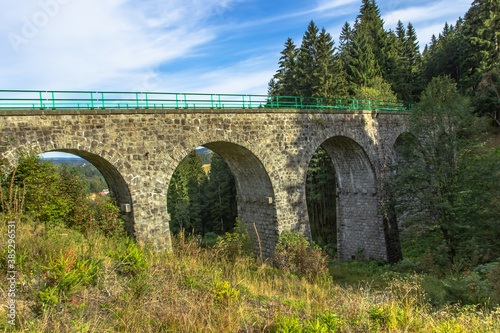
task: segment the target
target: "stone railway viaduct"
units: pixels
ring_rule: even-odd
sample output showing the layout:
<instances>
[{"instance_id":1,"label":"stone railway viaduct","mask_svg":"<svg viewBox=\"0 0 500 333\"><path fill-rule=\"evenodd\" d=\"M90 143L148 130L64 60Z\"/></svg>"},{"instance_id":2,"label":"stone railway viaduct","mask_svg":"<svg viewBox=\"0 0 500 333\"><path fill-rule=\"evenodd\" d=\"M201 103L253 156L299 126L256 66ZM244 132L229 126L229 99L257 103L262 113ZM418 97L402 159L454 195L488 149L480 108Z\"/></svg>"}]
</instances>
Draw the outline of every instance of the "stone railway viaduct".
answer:
<instances>
[{"instance_id":1,"label":"stone railway viaduct","mask_svg":"<svg viewBox=\"0 0 500 333\"><path fill-rule=\"evenodd\" d=\"M198 146L205 146L218 154L227 162L235 177L237 188L238 214L253 233L255 222L265 257L271 256L280 233L289 229L310 236L306 199L306 174L312 155L321 146L327 151L335 167L337 183L337 222L339 258L345 260L353 258L361 252L367 257L388 260L397 255L397 238L393 223L381 213L381 204L384 200L383 179L389 173L396 139L405 132L408 112L334 110L324 111L289 109L224 109L137 109L129 110L109 109L75 110L0 110L0 145L5 148L2 156L14 165L21 151L32 150L39 152L57 151L71 153L83 158L95 165L105 178L126 216L126 229L140 242L166 248L171 247L166 197L169 180L181 160Z\"/></svg>"}]
</instances>

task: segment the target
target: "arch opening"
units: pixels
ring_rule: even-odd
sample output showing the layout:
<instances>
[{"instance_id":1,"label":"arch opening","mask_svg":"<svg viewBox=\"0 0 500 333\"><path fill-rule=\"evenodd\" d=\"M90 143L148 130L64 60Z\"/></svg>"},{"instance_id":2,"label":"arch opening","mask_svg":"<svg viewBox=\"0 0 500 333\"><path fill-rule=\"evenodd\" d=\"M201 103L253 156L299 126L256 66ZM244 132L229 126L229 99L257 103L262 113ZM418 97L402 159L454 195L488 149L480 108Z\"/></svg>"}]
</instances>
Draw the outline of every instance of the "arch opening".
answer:
<instances>
[{"instance_id":1,"label":"arch opening","mask_svg":"<svg viewBox=\"0 0 500 333\"><path fill-rule=\"evenodd\" d=\"M335 170L330 157L320 145L314 154L311 160L307 171L306 192L306 200L312 240L328 253L331 257L337 255L336 197L336 177Z\"/></svg>"},{"instance_id":2,"label":"arch opening","mask_svg":"<svg viewBox=\"0 0 500 333\"><path fill-rule=\"evenodd\" d=\"M334 179L335 184L329 186L331 190L335 189L335 200L329 200L334 203L337 250L337 255L340 260L371 258L384 259L386 255L384 248L385 241L380 206L377 195L376 177L371 161L362 147L352 139L344 136L335 136L324 141L320 146L329 157L333 166L333 176L331 170L328 176ZM311 212L307 213L311 216Z\"/></svg>"},{"instance_id":3,"label":"arch opening","mask_svg":"<svg viewBox=\"0 0 500 333\"><path fill-rule=\"evenodd\" d=\"M398 136L393 145L392 154L392 177L389 182L390 186L389 190L391 199L394 203L392 207L392 220L393 228L397 230L397 237L400 255L401 258L406 257L411 257L416 253L424 254L427 249L423 244L421 237L414 237L414 235L420 235L422 231L405 225L405 220L412 215L408 212L406 208L411 207L416 199L407 195L401 196L397 189L397 180L398 176L404 169L407 162L408 148L418 144L417 138L410 132L403 132ZM406 206L405 209L401 210L402 205ZM422 163L422 167L425 167L425 163ZM407 251L412 248L412 251Z\"/></svg>"},{"instance_id":4,"label":"arch opening","mask_svg":"<svg viewBox=\"0 0 500 333\"><path fill-rule=\"evenodd\" d=\"M192 151L179 163L170 180L167 195L167 209L170 215L170 231L175 234L185 231L202 237L203 241L209 244L216 240L216 237L232 230L235 225L237 215L236 208L236 195L234 177L229 168L222 158L212 151L204 147L199 147Z\"/></svg>"},{"instance_id":5,"label":"arch opening","mask_svg":"<svg viewBox=\"0 0 500 333\"><path fill-rule=\"evenodd\" d=\"M217 141L202 144L202 146L208 149L218 156L226 164L234 178L234 216L230 216L233 220L230 226L225 220L217 226L226 231L234 226L235 218L238 217L242 226L246 228L251 235L257 236L255 230L256 228L258 235L255 240L260 239L263 257L271 257L277 240L277 229L275 201L274 193L269 176L262 163L251 151L244 147L233 143ZM175 210L181 208L180 203L170 202L172 197L167 196L167 208L172 220L175 216ZM177 180L174 172L169 184L169 194L175 188ZM205 197L203 200L217 202L216 198ZM219 192L215 188L210 194L218 196ZM254 248L258 253L259 245L256 241ZM189 155L185 158L197 159ZM233 205L231 201L224 204ZM211 206L204 209L211 210ZM215 178L215 173L210 176Z\"/></svg>"},{"instance_id":6,"label":"arch opening","mask_svg":"<svg viewBox=\"0 0 500 333\"><path fill-rule=\"evenodd\" d=\"M120 210L124 225L125 230L130 237L135 237L135 230L132 199L129 188L123 177L119 172L110 162L99 156L85 151L73 149L59 149L46 152L44 154L48 153L53 154L59 153L70 154L84 160L92 165L99 172L108 188L101 189L104 195L108 195L113 199ZM99 175L95 174L94 176L97 180L97 184L103 184L99 180Z\"/></svg>"}]
</instances>

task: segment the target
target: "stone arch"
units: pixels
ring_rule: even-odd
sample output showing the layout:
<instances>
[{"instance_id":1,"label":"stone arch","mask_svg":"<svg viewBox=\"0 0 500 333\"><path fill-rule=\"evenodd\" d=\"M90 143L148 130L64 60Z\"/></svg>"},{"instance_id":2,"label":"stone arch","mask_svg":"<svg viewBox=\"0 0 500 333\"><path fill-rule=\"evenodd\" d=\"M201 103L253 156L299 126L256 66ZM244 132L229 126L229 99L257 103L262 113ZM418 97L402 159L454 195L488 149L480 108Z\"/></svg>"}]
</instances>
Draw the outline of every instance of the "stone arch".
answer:
<instances>
[{"instance_id":1,"label":"stone arch","mask_svg":"<svg viewBox=\"0 0 500 333\"><path fill-rule=\"evenodd\" d=\"M391 166L393 166L398 163L399 158L398 153L398 149L404 145L407 140L417 139L416 138L411 132L404 131L406 132L404 132L400 133L393 142L391 146ZM393 170L394 173L397 170Z\"/></svg>"},{"instance_id":2,"label":"stone arch","mask_svg":"<svg viewBox=\"0 0 500 333\"><path fill-rule=\"evenodd\" d=\"M320 144L330 157L334 166L337 186L337 214L337 234L338 256L341 260L356 259L360 257L385 259L386 255L383 225L378 196L377 177L372 163L364 148L355 140L346 136L336 135L325 140Z\"/></svg>"},{"instance_id":3,"label":"stone arch","mask_svg":"<svg viewBox=\"0 0 500 333\"><path fill-rule=\"evenodd\" d=\"M235 178L236 185L238 217L246 226L250 233L256 236L255 250L259 253L261 248L264 257L268 258L272 256L278 237L277 215L275 203L275 196L273 186L267 170L259 157L250 149L245 146L251 141L246 136L233 133L229 137L221 131L209 131L199 133L186 139L175 153L175 160L180 160L175 166L196 147L203 146L213 151L223 158L231 170ZM169 179L173 173L175 167L170 174ZM256 227L258 235L254 232Z\"/></svg>"},{"instance_id":4,"label":"stone arch","mask_svg":"<svg viewBox=\"0 0 500 333\"><path fill-rule=\"evenodd\" d=\"M40 140L36 142L26 143L18 147L14 148L3 154L7 159L10 164L14 166L23 152L28 152L32 151L36 153L55 152L61 152L73 154L84 159L95 166L104 178L112 195L123 214L125 230L129 236L135 237L135 229L133 203L131 193L128 184L116 166L107 159L111 159L115 161L124 160L116 156L115 150L99 149L99 152L104 153L105 157L88 151L85 149L91 149L95 151L98 145L92 143L89 145L77 144L75 148L56 148L62 144L51 140ZM71 147L70 143L62 146ZM120 167L122 163L117 163ZM84 139L83 142L88 141Z\"/></svg>"}]
</instances>

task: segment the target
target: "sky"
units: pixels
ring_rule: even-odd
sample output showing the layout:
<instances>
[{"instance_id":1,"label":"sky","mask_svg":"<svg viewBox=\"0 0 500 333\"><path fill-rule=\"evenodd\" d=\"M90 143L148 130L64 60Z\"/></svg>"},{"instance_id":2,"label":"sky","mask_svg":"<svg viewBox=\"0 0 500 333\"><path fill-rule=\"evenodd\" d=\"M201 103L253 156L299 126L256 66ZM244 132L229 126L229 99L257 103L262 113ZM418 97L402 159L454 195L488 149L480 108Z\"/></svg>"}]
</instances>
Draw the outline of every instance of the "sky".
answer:
<instances>
[{"instance_id":1,"label":"sky","mask_svg":"<svg viewBox=\"0 0 500 333\"><path fill-rule=\"evenodd\" d=\"M329 31L336 43L343 24L347 21L352 24L359 12L362 0L133 0L28 0L16 1L0 0L2 4L0 15L0 90L60 90L185 92L202 93L267 94L267 84L277 69L280 53L287 38L291 38L299 45L310 20ZM386 30L394 30L399 19L406 25L411 22L416 29L421 49L430 41L432 34L439 35L446 22L453 24L467 12L472 0L422 0L418 1L378 0Z\"/></svg>"}]
</instances>

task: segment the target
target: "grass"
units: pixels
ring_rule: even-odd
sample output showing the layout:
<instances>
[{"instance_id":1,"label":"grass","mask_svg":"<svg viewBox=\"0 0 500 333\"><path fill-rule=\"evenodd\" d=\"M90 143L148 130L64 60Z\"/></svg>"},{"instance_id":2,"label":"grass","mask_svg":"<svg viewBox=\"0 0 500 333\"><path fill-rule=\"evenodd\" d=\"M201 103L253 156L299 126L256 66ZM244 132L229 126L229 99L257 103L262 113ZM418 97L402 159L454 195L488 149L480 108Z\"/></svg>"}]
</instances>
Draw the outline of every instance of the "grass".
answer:
<instances>
[{"instance_id":1,"label":"grass","mask_svg":"<svg viewBox=\"0 0 500 333\"><path fill-rule=\"evenodd\" d=\"M389 272L382 263L337 263L330 267L330 277L314 279L291 274L248 256L233 256L223 247L203 247L193 238L181 236L174 237L173 253L155 253L147 247L142 248L123 237L106 238L98 230L84 235L63 226L46 227L25 218L16 223L16 326L9 325L6 318L8 310L3 302L0 312L0 330L23 332L469 332L500 332L500 308L487 309L477 306L462 307L456 306L433 307L422 285L426 278L422 274ZM6 219L0 215L1 270L0 279L6 282L6 260L7 228ZM1 283L0 300L9 300L6 284Z\"/></svg>"}]
</instances>

